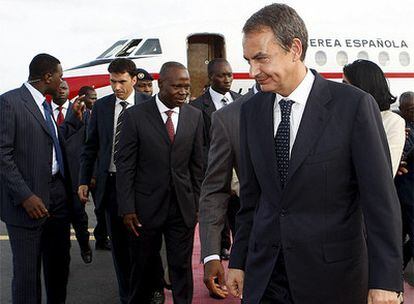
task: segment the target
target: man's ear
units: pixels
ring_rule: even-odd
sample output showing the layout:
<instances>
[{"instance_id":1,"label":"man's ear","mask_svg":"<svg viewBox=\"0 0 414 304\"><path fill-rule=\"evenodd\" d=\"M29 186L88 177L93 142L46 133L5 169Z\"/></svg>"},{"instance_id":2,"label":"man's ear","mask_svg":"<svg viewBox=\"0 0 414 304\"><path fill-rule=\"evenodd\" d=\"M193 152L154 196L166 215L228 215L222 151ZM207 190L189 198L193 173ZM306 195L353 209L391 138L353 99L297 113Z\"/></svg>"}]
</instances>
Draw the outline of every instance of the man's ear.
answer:
<instances>
[{"instance_id":1,"label":"man's ear","mask_svg":"<svg viewBox=\"0 0 414 304\"><path fill-rule=\"evenodd\" d=\"M297 38L294 38L290 49L293 57L292 56L292 60L293 62L300 61L302 56L303 48L301 40Z\"/></svg>"},{"instance_id":2,"label":"man's ear","mask_svg":"<svg viewBox=\"0 0 414 304\"><path fill-rule=\"evenodd\" d=\"M44 74L41 79L42 80L46 83L49 84L51 82L52 76L53 74L49 72L45 74Z\"/></svg>"}]
</instances>

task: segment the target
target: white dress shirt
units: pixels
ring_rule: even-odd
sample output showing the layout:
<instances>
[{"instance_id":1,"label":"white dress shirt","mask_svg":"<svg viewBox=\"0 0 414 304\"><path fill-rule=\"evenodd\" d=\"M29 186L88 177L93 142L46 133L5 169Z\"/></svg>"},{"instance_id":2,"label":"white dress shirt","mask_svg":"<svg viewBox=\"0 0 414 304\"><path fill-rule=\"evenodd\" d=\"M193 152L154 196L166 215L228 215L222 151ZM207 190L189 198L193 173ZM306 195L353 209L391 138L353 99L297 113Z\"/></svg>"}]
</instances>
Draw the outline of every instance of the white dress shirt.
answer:
<instances>
[{"instance_id":1,"label":"white dress shirt","mask_svg":"<svg viewBox=\"0 0 414 304\"><path fill-rule=\"evenodd\" d=\"M159 98L158 93L155 98L156 98L156 104L159 111L162 119L164 123L165 124L167 120L168 116L166 113L168 111L173 111L171 118L173 123L174 129L174 134L176 134L179 121L179 114L180 108L178 107L171 109L164 105Z\"/></svg>"},{"instance_id":2,"label":"white dress shirt","mask_svg":"<svg viewBox=\"0 0 414 304\"><path fill-rule=\"evenodd\" d=\"M116 98L114 114L114 118L113 137L112 147L111 158L110 163L108 171L111 173L115 173L116 171L116 167L114 163L114 152L115 142L116 128L119 115L122 111L122 107L121 102L124 101L118 98ZM127 109L135 104L135 93L134 89L130 95L129 95L125 101L127 103Z\"/></svg>"},{"instance_id":3,"label":"white dress shirt","mask_svg":"<svg viewBox=\"0 0 414 304\"><path fill-rule=\"evenodd\" d=\"M294 144L306 104L306 103L311 91L315 77L312 72L308 69L304 79L289 96L284 97L276 93L276 99L274 103L274 136L276 136L277 129L281 121L281 111L279 101L283 99L288 99L294 101L292 105L290 117L290 147L289 151L290 155Z\"/></svg>"},{"instance_id":4,"label":"white dress shirt","mask_svg":"<svg viewBox=\"0 0 414 304\"><path fill-rule=\"evenodd\" d=\"M405 122L403 118L390 110L382 111L381 112L382 121L385 131L390 152L391 160L392 164L393 176L395 176L399 167L406 138L405 131Z\"/></svg>"},{"instance_id":5,"label":"white dress shirt","mask_svg":"<svg viewBox=\"0 0 414 304\"><path fill-rule=\"evenodd\" d=\"M59 105L55 104L52 100L51 106L52 104L53 116L56 122L59 112ZM62 113L64 118L66 118L66 116L69 106L70 102L71 101L67 100L66 101L62 106Z\"/></svg>"},{"instance_id":6,"label":"white dress shirt","mask_svg":"<svg viewBox=\"0 0 414 304\"><path fill-rule=\"evenodd\" d=\"M226 97L227 101L228 100L227 104L229 104L234 101L229 91L225 94L224 95L214 90L210 87L209 88L209 92L216 109L217 110L221 109L224 105L222 101L223 97Z\"/></svg>"},{"instance_id":7,"label":"white dress shirt","mask_svg":"<svg viewBox=\"0 0 414 304\"><path fill-rule=\"evenodd\" d=\"M299 85L290 95L286 97L276 94L276 99L274 105L274 135L276 135L277 128L281 120L281 112L279 102L282 98L291 99L293 102L290 118L290 153L297 134L302 117L304 109L312 87L315 77L308 68L306 76ZM204 264L212 260L220 260L219 254L214 254L206 257L203 259Z\"/></svg>"},{"instance_id":8,"label":"white dress shirt","mask_svg":"<svg viewBox=\"0 0 414 304\"><path fill-rule=\"evenodd\" d=\"M30 84L26 81L24 84L31 94L35 101L42 115L45 119L46 120L45 112L44 111L43 102L46 100L44 95ZM52 157L52 166L51 171L52 169L52 175L56 175L59 171L59 167L56 156L56 152L53 144ZM55 135L58 138L57 128L56 123L53 123Z\"/></svg>"}]
</instances>

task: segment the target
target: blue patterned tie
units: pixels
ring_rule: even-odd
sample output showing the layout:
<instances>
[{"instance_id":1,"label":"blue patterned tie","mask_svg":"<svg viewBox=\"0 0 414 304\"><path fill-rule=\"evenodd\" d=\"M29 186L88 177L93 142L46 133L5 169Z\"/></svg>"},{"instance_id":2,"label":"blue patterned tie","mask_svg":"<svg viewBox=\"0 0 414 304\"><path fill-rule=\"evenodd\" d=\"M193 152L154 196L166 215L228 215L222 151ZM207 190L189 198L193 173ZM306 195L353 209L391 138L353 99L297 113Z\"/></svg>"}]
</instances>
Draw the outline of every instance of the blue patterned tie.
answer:
<instances>
[{"instance_id":1,"label":"blue patterned tie","mask_svg":"<svg viewBox=\"0 0 414 304\"><path fill-rule=\"evenodd\" d=\"M277 167L279 172L282 188L284 187L287 179L288 174L289 162L290 138L290 119L291 107L294 102L291 100L282 99L279 103L281 111L281 121L277 129L276 135L274 139L275 143L275 147L277 162Z\"/></svg>"},{"instance_id":2,"label":"blue patterned tie","mask_svg":"<svg viewBox=\"0 0 414 304\"><path fill-rule=\"evenodd\" d=\"M62 152L61 150L59 141L56 134L53 120L52 115L52 109L50 105L47 101L44 101L42 105L43 105L45 116L46 123L48 127L53 140L54 147L56 152L56 158L58 163L60 174L61 172L62 177L64 177L64 168Z\"/></svg>"}]
</instances>

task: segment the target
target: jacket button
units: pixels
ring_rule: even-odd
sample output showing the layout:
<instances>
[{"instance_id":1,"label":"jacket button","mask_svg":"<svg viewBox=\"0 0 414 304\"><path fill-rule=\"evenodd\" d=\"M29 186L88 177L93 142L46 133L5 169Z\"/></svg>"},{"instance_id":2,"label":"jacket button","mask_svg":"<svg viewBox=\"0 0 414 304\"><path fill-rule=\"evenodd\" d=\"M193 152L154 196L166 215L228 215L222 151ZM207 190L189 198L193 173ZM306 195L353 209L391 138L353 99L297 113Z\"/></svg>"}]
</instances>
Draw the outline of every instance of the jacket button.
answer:
<instances>
[{"instance_id":1,"label":"jacket button","mask_svg":"<svg viewBox=\"0 0 414 304\"><path fill-rule=\"evenodd\" d=\"M281 217L285 217L287 214L287 210L283 209L281 209L280 215Z\"/></svg>"}]
</instances>

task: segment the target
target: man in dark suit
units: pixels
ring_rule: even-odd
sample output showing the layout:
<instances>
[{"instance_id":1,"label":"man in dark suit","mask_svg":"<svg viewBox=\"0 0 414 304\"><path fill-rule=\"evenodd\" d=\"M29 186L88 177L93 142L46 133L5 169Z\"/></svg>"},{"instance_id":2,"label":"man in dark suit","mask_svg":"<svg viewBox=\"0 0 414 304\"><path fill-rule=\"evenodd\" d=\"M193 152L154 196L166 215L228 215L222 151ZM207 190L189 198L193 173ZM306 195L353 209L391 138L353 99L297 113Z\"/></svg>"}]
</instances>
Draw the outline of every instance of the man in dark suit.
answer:
<instances>
[{"instance_id":1,"label":"man in dark suit","mask_svg":"<svg viewBox=\"0 0 414 304\"><path fill-rule=\"evenodd\" d=\"M243 28L243 44L244 56L250 65L250 73L260 84L262 91L242 105L240 123L240 186L241 208L237 215L237 231L231 254L227 285L233 295L243 298L243 303L288 303L303 304L324 303L361 304L398 303L398 293L402 291L402 265L401 214L393 181L389 149L376 102L370 95L349 85L328 81L306 67L304 61L308 38L304 22L292 8L283 4L273 4L263 8L250 17Z\"/></svg>"},{"instance_id":2,"label":"man in dark suit","mask_svg":"<svg viewBox=\"0 0 414 304\"><path fill-rule=\"evenodd\" d=\"M96 206L95 188L96 186L96 171L97 169L95 164L94 170L89 187L90 192L95 206L94 211L96 218L96 225L94 229L93 234L95 238L95 250L111 250L110 243L108 236L106 225L105 215L105 211L102 207L98 209ZM84 86L79 89L78 96L85 96L84 100L86 108L84 115L85 131L85 136L84 140L86 141L86 137L88 132L88 127L90 120L91 112L94 105L97 100L97 94L94 88L89 86ZM76 187L80 184L78 183Z\"/></svg>"},{"instance_id":3,"label":"man in dark suit","mask_svg":"<svg viewBox=\"0 0 414 304\"><path fill-rule=\"evenodd\" d=\"M207 168L207 161L211 138L210 135L211 117L212 113L231 103L242 95L230 90L233 79L233 76L231 67L227 60L222 58L215 58L209 62L207 67L210 86L203 95L194 100L191 104L202 111L204 122L204 168ZM234 226L234 219L235 209L237 204L232 204L228 210L228 212L225 225L222 231L221 244L221 258L225 259L229 259L229 250L231 246L230 228Z\"/></svg>"},{"instance_id":4,"label":"man in dark suit","mask_svg":"<svg viewBox=\"0 0 414 304\"><path fill-rule=\"evenodd\" d=\"M127 303L129 288L130 266L130 256L128 252L126 230L118 213L118 207L116 191L117 168L114 163L114 156L117 152L117 145L122 128L122 119L120 120L126 108L145 101L146 95L135 92L133 87L136 81L135 74L135 65L131 60L120 58L112 61L108 68L111 86L114 93L97 100L94 106L88 126L87 138L81 156L80 179L78 193L82 202L88 201L89 187L95 171L95 165L97 161L96 178L96 207L105 209L107 227L111 242L113 258L118 281L120 298L122 303Z\"/></svg>"},{"instance_id":5,"label":"man in dark suit","mask_svg":"<svg viewBox=\"0 0 414 304\"><path fill-rule=\"evenodd\" d=\"M229 204L237 204L230 209L237 211L239 206L238 196L232 186L232 181L237 178L233 174L239 175L240 150L239 137L239 121L241 104L251 98L257 91L254 86L250 91L229 105L213 113L211 123L211 139L208 160L208 165L202 186L200 198L199 225L201 248L201 257L204 264L204 282L213 297L225 298L228 295L225 287L225 277L224 269L220 261L221 245L221 237L226 221L228 208Z\"/></svg>"},{"instance_id":6,"label":"man in dark suit","mask_svg":"<svg viewBox=\"0 0 414 304\"><path fill-rule=\"evenodd\" d=\"M406 92L401 95L399 101L399 113L406 122L407 137L403 152L402 163L403 167L407 171L403 174L398 174L394 179L402 210L403 220L403 233L404 239L408 234L409 240L404 245L404 268L414 256L414 92Z\"/></svg>"},{"instance_id":7,"label":"man in dark suit","mask_svg":"<svg viewBox=\"0 0 414 304\"><path fill-rule=\"evenodd\" d=\"M197 220L198 201L203 174L202 161L202 142L203 122L201 112L185 103L189 98L190 82L188 71L182 64L175 62L166 62L161 69L158 82L160 92L149 101L134 107L126 112L116 163L118 171L117 189L120 213L129 232L129 246L132 257L131 276L131 286L129 303L148 303L151 289L151 282L146 275L153 268L152 257L160 251L162 233L165 238L170 276L174 303L192 303L193 283L191 259L193 246L194 230Z\"/></svg>"},{"instance_id":8,"label":"man in dark suit","mask_svg":"<svg viewBox=\"0 0 414 304\"><path fill-rule=\"evenodd\" d=\"M28 81L18 89L10 91L0 96L0 217L6 224L9 235L13 259L12 304L41 304L41 283L40 272L43 267L44 279L48 303L65 303L70 257L70 233L71 193L70 174L66 159L65 140L74 134L82 125L82 106L77 99L73 108L77 114L58 127L53 119L51 108L45 98L46 94L55 94L62 80L62 70L59 60L47 54L39 54L32 59L29 68L30 73Z\"/></svg>"},{"instance_id":9,"label":"man in dark suit","mask_svg":"<svg viewBox=\"0 0 414 304\"><path fill-rule=\"evenodd\" d=\"M90 234L88 230L88 217L85 210L85 205L81 203L77 194L79 176L80 156L81 149L85 140L85 125L88 112L83 115L84 126L79 131L66 141L66 152L71 175L73 202L73 210L72 225L75 231L76 237L79 244L82 258L85 263L92 263L92 251L89 242ZM72 109L72 104L68 99L69 91L69 87L66 81L61 82L59 89L53 97L51 107L52 105L52 112L58 126L64 123L65 120L70 120L73 112Z\"/></svg>"}]
</instances>

